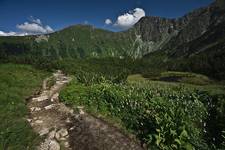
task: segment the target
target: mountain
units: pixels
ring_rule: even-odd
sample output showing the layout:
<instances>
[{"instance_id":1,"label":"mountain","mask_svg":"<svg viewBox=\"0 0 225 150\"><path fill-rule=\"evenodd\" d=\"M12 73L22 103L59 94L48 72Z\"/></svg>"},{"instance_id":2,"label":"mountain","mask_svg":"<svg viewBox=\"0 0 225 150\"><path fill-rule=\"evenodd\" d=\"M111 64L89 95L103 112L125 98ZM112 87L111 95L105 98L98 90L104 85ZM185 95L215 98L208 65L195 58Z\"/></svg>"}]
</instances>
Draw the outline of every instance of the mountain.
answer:
<instances>
[{"instance_id":1,"label":"mountain","mask_svg":"<svg viewBox=\"0 0 225 150\"><path fill-rule=\"evenodd\" d=\"M124 33L116 33L100 29L97 29L91 26L85 25L75 25L77 26L72 26L56 32L51 34L30 36L20 37L0 37L0 49L5 51L8 55L13 54L19 52L27 53L40 56L50 56L56 58L73 58L96 57L105 57L109 56L116 57L121 57L126 55L126 50L129 49L129 40Z\"/></svg>"},{"instance_id":2,"label":"mountain","mask_svg":"<svg viewBox=\"0 0 225 150\"><path fill-rule=\"evenodd\" d=\"M172 70L177 70L198 72L214 76L217 78L221 78L224 74L225 67L223 62L225 54L224 53L224 46L225 8L225 4L224 0L218 0L206 7L200 8L189 13L182 17L173 19L152 16L144 17L132 28L126 31L120 32L112 32L100 29L97 29L92 26L86 25L75 25L53 33L44 35L39 35L20 37L0 37L0 58L4 58L13 55L27 55L37 57L50 57L55 59L74 58L97 58L112 57L121 58L130 57L135 59L140 58L150 63L149 67L154 68L159 62L166 68Z\"/></svg>"},{"instance_id":3,"label":"mountain","mask_svg":"<svg viewBox=\"0 0 225 150\"><path fill-rule=\"evenodd\" d=\"M221 0L218 0L209 6L195 10L180 18L172 19L163 18L159 17L145 17L140 20L135 26L132 30L137 34L141 35L141 39L146 42L150 43L149 48L152 51L177 49L181 45L189 42L203 35L208 29L212 24L217 25L225 20L225 14L224 7L221 7Z\"/></svg>"},{"instance_id":4,"label":"mountain","mask_svg":"<svg viewBox=\"0 0 225 150\"><path fill-rule=\"evenodd\" d=\"M153 17L151 16L142 18L133 28L127 31L117 33L95 28L87 25L78 25L69 27L51 34L31 36L21 37L0 37L0 49L6 51L7 55L12 53L25 52L43 56L50 56L58 58L62 58L66 57L73 58L96 57L118 57L122 58L127 56L135 58L141 58L149 53L163 49L166 50L175 49L181 45L197 38L205 33L211 24L216 24L225 19L224 14L224 7L223 0L218 0L207 7L195 10L180 18L172 19L157 17Z\"/></svg>"},{"instance_id":5,"label":"mountain","mask_svg":"<svg viewBox=\"0 0 225 150\"><path fill-rule=\"evenodd\" d=\"M225 73L225 6L223 0L218 0L209 6L195 10L180 18L175 19L171 19L156 17L145 17L140 20L135 26L132 30L137 34L141 35L141 40L148 44L149 53L144 56L144 60L150 61L152 65L148 67L150 67L159 65L164 66L169 70L189 71L194 72L205 74L218 79L224 79Z\"/></svg>"}]
</instances>

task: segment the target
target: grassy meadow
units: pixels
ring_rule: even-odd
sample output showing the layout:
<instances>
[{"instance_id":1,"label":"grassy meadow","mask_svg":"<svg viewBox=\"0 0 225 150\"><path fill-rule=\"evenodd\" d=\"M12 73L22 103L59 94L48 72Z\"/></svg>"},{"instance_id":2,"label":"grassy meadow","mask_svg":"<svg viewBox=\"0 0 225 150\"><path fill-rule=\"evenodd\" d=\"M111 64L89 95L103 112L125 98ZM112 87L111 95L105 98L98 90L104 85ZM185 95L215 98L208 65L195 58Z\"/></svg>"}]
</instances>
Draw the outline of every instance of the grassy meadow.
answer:
<instances>
[{"instance_id":1,"label":"grassy meadow","mask_svg":"<svg viewBox=\"0 0 225 150\"><path fill-rule=\"evenodd\" d=\"M26 65L6 64L0 64L0 150L17 150L34 149L34 146L38 143L39 139L38 135L33 132L30 126L25 117L29 114L26 106L26 98L32 95L35 91L40 88L42 84L42 80L49 74L45 72L34 69L30 66Z\"/></svg>"}]
</instances>

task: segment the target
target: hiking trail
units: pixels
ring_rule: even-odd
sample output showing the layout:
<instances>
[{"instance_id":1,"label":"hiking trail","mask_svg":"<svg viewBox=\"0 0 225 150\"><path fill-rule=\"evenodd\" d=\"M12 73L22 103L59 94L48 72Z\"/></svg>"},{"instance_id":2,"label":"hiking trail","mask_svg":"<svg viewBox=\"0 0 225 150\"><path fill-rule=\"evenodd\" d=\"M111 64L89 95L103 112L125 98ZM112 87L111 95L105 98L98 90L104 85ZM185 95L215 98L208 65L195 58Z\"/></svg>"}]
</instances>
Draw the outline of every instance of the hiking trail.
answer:
<instances>
[{"instance_id":1,"label":"hiking trail","mask_svg":"<svg viewBox=\"0 0 225 150\"><path fill-rule=\"evenodd\" d=\"M57 72L53 74L55 81L54 85L48 88L48 83L51 78L44 79L42 89L39 94L35 96L29 100L27 105L29 109L29 116L27 119L30 124L35 132L39 134L43 140L37 148L39 150L105 150L142 150L143 148L133 139L121 132L120 130L104 121L89 114L84 111L82 106L77 106L78 111L76 112L61 102L59 100L59 93L62 88L72 80L72 78L65 76L61 71L57 71Z\"/></svg>"}]
</instances>

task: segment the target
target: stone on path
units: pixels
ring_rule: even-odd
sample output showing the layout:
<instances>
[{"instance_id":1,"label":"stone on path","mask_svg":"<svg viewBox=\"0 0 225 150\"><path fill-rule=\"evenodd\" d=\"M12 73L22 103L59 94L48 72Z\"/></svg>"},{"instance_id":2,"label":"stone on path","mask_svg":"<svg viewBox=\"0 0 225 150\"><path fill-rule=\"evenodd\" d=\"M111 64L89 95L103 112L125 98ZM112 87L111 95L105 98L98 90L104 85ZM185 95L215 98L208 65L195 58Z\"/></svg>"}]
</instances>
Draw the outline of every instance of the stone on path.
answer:
<instances>
[{"instance_id":1,"label":"stone on path","mask_svg":"<svg viewBox=\"0 0 225 150\"><path fill-rule=\"evenodd\" d=\"M44 123L43 122L42 120L36 120L35 123L40 124Z\"/></svg>"},{"instance_id":2,"label":"stone on path","mask_svg":"<svg viewBox=\"0 0 225 150\"><path fill-rule=\"evenodd\" d=\"M39 133L40 137L41 136L45 135L49 133L49 129L47 128L42 129Z\"/></svg>"},{"instance_id":3,"label":"stone on path","mask_svg":"<svg viewBox=\"0 0 225 150\"><path fill-rule=\"evenodd\" d=\"M49 149L50 150L60 150L60 146L59 143L54 140L52 140L51 142L50 140Z\"/></svg>"},{"instance_id":4,"label":"stone on path","mask_svg":"<svg viewBox=\"0 0 225 150\"><path fill-rule=\"evenodd\" d=\"M54 139L56 134L56 131L54 130L50 132L49 135L49 139Z\"/></svg>"},{"instance_id":5,"label":"stone on path","mask_svg":"<svg viewBox=\"0 0 225 150\"><path fill-rule=\"evenodd\" d=\"M55 135L56 139L60 141L61 140L66 140L66 138L65 138L68 134L68 133L67 129L63 128L61 129L57 132L56 133Z\"/></svg>"},{"instance_id":6,"label":"stone on path","mask_svg":"<svg viewBox=\"0 0 225 150\"><path fill-rule=\"evenodd\" d=\"M48 100L50 98L46 95L43 96L31 99L34 101L40 102L43 101Z\"/></svg>"},{"instance_id":7,"label":"stone on path","mask_svg":"<svg viewBox=\"0 0 225 150\"><path fill-rule=\"evenodd\" d=\"M56 105L57 104L53 104L43 107L47 110L54 108Z\"/></svg>"},{"instance_id":8,"label":"stone on path","mask_svg":"<svg viewBox=\"0 0 225 150\"><path fill-rule=\"evenodd\" d=\"M32 107L30 108L31 112L40 111L42 109L39 107Z\"/></svg>"}]
</instances>

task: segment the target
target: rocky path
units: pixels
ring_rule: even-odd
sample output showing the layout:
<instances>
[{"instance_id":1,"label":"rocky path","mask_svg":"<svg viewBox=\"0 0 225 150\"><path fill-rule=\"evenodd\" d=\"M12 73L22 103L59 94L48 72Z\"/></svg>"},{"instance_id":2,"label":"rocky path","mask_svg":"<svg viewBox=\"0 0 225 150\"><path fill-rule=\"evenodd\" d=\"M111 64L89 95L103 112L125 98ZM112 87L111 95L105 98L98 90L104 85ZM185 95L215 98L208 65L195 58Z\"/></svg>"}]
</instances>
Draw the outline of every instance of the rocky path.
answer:
<instances>
[{"instance_id":1,"label":"rocky path","mask_svg":"<svg viewBox=\"0 0 225 150\"><path fill-rule=\"evenodd\" d=\"M46 79L43 83L43 88L41 92L38 96L32 98L28 103L28 107L30 111L30 115L28 120L35 132L36 132L44 139L42 143L36 148L39 150L103 150L141 150L142 148L136 142L125 135L116 128L103 121L88 114L83 111L83 107L79 106L77 107L79 111L75 112L70 108L59 102L59 91L72 79L59 72L54 73L53 75L56 80L56 82L52 87L48 88L47 83L49 79Z\"/></svg>"}]
</instances>

